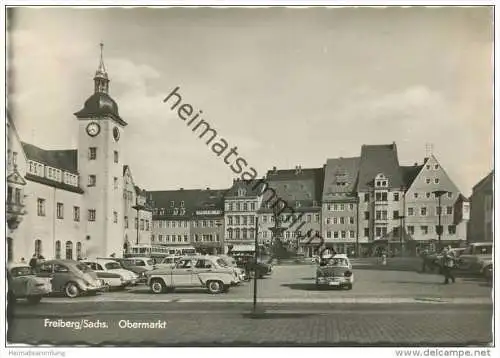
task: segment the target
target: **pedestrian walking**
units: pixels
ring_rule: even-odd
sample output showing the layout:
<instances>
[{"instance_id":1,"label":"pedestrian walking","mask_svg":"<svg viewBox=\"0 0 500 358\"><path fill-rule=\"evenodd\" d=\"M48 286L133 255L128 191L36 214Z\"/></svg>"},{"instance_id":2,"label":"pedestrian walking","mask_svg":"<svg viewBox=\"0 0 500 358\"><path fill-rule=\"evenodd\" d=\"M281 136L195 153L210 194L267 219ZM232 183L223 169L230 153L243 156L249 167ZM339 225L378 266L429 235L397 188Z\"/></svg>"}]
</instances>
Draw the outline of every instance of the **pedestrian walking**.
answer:
<instances>
[{"instance_id":1,"label":"pedestrian walking","mask_svg":"<svg viewBox=\"0 0 500 358\"><path fill-rule=\"evenodd\" d=\"M29 266L33 269L36 267L38 259L37 258L36 252L32 257L29 262Z\"/></svg>"},{"instance_id":2,"label":"pedestrian walking","mask_svg":"<svg viewBox=\"0 0 500 358\"><path fill-rule=\"evenodd\" d=\"M455 278L452 271L454 267L455 262L455 258L452 252L450 247L448 247L444 249L442 261L443 260L442 266L442 270L445 279L444 284L448 284L450 279L454 284L455 282Z\"/></svg>"}]
</instances>

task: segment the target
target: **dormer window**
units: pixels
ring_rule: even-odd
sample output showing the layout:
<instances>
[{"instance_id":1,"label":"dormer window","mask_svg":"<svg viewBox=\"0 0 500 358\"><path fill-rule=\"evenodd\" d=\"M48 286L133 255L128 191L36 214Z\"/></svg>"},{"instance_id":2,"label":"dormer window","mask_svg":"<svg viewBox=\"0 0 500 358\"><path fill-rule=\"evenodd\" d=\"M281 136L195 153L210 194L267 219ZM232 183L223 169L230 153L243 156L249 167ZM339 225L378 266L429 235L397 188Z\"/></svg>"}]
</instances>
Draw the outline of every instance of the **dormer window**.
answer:
<instances>
[{"instance_id":1,"label":"dormer window","mask_svg":"<svg viewBox=\"0 0 500 358\"><path fill-rule=\"evenodd\" d=\"M175 202L174 201L170 201L170 207L173 208L175 204Z\"/></svg>"},{"instance_id":2,"label":"dormer window","mask_svg":"<svg viewBox=\"0 0 500 358\"><path fill-rule=\"evenodd\" d=\"M295 206L297 208L299 208L301 205L302 204L298 201L296 201Z\"/></svg>"},{"instance_id":3,"label":"dormer window","mask_svg":"<svg viewBox=\"0 0 500 358\"><path fill-rule=\"evenodd\" d=\"M178 210L176 207L173 211L174 216L175 215L178 215Z\"/></svg>"},{"instance_id":4,"label":"dormer window","mask_svg":"<svg viewBox=\"0 0 500 358\"><path fill-rule=\"evenodd\" d=\"M180 207L183 208L185 204L184 201L181 201L180 203Z\"/></svg>"},{"instance_id":5,"label":"dormer window","mask_svg":"<svg viewBox=\"0 0 500 358\"><path fill-rule=\"evenodd\" d=\"M238 196L241 197L245 196L246 194L246 189L241 188L239 189L238 190Z\"/></svg>"}]
</instances>

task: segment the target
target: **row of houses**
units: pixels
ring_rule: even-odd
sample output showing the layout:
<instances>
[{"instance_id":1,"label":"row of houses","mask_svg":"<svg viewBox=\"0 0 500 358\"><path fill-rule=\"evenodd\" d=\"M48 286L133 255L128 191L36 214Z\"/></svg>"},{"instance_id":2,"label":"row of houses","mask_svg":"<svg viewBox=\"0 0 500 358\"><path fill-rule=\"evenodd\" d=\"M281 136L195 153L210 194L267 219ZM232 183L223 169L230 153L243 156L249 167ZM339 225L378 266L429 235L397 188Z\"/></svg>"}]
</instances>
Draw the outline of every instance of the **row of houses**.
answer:
<instances>
[{"instance_id":1,"label":"row of houses","mask_svg":"<svg viewBox=\"0 0 500 358\"><path fill-rule=\"evenodd\" d=\"M263 178L250 183L236 180L225 189L185 189L149 191L137 185L122 153L127 141L127 123L120 115L118 105L109 94L109 80L102 55L93 80L93 92L74 115L78 125L77 148L62 150L47 150L21 140L15 126L15 118L7 117L7 194L6 198L7 234L7 259L11 261L35 255L76 259L87 256L121 256L135 247L156 246L171 250L196 249L202 251L222 253L238 246L253 245L256 238L264 246L272 243L276 201L287 207L277 216L283 229L282 241L306 255L313 255L315 247L300 238L308 232L323 237L325 245L339 252L371 252L381 246L414 254L425 247L435 245L438 240L454 245L467 241L467 224L469 220L469 204L433 154L412 166L402 166L399 162L396 144L362 146L359 157L327 159L324 166L317 168L270 169ZM492 230L490 204L489 211L481 217L490 225L475 224L474 228L482 227L483 232Z\"/></svg>"},{"instance_id":2,"label":"row of houses","mask_svg":"<svg viewBox=\"0 0 500 358\"><path fill-rule=\"evenodd\" d=\"M300 238L311 230L322 237L326 246L338 252L350 253L354 251L371 252L377 247L414 254L423 249L441 244L460 245L466 241L469 216L469 203L446 173L434 155L424 158L422 163L404 167L399 164L396 143L385 145L363 145L359 157L329 159L322 168L271 169L263 179L249 183L235 179L231 188L219 190L193 190L153 191L148 193L153 208L153 243L174 247L186 244L171 239L183 235L191 236L190 245L214 249L218 252L226 252L237 245L253 245L256 231L260 244L270 244L272 240L276 206L285 203L286 209L280 210L280 225L284 227L282 240L307 255L315 254L314 243ZM219 240L207 241L200 233L201 229L210 231ZM200 217L204 205L211 216ZM189 222L183 225L171 225L177 220ZM214 221L218 226L207 225Z\"/></svg>"}]
</instances>

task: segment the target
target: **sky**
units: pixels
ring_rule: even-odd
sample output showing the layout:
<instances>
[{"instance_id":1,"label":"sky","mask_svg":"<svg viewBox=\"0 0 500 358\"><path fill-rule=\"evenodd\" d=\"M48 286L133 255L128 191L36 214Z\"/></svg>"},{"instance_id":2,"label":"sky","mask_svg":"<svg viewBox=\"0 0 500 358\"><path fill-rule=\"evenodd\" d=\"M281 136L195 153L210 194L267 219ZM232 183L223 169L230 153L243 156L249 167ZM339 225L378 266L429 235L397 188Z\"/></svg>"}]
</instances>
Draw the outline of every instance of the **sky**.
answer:
<instances>
[{"instance_id":1,"label":"sky","mask_svg":"<svg viewBox=\"0 0 500 358\"><path fill-rule=\"evenodd\" d=\"M235 175L223 161L212 152L162 100L178 85L184 102L203 112L203 118L262 176L274 166L284 169L300 165L304 168L323 166L328 158L360 156L362 144L389 144L396 141L401 166L421 163L426 155L426 144L432 144L432 152L464 195L470 195L472 187L493 169L493 13L491 8L326 8L175 8L95 9L73 8L16 9L9 24L8 65L10 72L8 105L22 140L46 149L77 148L78 123L74 115L93 92L93 77L99 62L99 42L104 42L104 60L110 79L110 95L118 102L120 115L129 124L120 138L126 146L124 155L131 168L135 183L148 190L174 190L180 188L227 188Z\"/></svg>"}]
</instances>

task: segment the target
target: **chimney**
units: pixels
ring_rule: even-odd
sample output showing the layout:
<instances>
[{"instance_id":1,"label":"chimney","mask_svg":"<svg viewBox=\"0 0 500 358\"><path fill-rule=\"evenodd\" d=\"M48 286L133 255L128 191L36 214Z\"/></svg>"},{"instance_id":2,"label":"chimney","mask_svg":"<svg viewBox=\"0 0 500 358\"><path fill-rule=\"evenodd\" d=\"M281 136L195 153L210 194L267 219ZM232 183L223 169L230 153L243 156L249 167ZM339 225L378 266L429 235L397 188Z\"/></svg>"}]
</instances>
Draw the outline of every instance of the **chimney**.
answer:
<instances>
[{"instance_id":1,"label":"chimney","mask_svg":"<svg viewBox=\"0 0 500 358\"><path fill-rule=\"evenodd\" d=\"M210 190L209 186L208 188L207 186L206 190Z\"/></svg>"},{"instance_id":2,"label":"chimney","mask_svg":"<svg viewBox=\"0 0 500 358\"><path fill-rule=\"evenodd\" d=\"M185 189L181 187L180 190L183 191Z\"/></svg>"},{"instance_id":3,"label":"chimney","mask_svg":"<svg viewBox=\"0 0 500 358\"><path fill-rule=\"evenodd\" d=\"M414 166L417 167L418 165L417 161L416 163L415 161Z\"/></svg>"},{"instance_id":4,"label":"chimney","mask_svg":"<svg viewBox=\"0 0 500 358\"><path fill-rule=\"evenodd\" d=\"M273 172L276 172L277 171L277 167L275 166L273 166Z\"/></svg>"}]
</instances>

